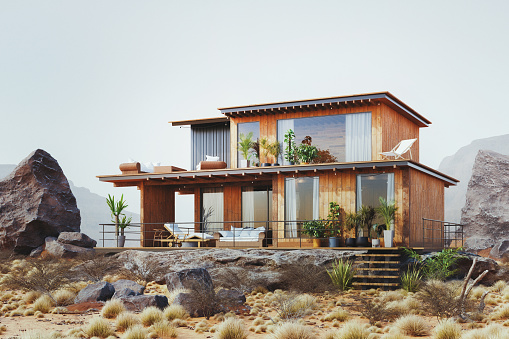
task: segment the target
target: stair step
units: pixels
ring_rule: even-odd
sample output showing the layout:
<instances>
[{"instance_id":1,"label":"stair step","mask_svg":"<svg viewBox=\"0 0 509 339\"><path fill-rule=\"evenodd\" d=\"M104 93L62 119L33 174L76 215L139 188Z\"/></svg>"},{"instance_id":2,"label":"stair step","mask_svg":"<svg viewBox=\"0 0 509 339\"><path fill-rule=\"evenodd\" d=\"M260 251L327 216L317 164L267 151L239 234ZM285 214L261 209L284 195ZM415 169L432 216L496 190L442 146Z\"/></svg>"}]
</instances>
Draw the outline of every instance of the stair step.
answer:
<instances>
[{"instance_id":1,"label":"stair step","mask_svg":"<svg viewBox=\"0 0 509 339\"><path fill-rule=\"evenodd\" d=\"M356 254L356 256L362 256L379 257L400 257L400 254Z\"/></svg>"},{"instance_id":2,"label":"stair step","mask_svg":"<svg viewBox=\"0 0 509 339\"><path fill-rule=\"evenodd\" d=\"M362 282L353 282L352 285L357 286L399 286L399 283L386 283L370 282L366 283Z\"/></svg>"},{"instance_id":3,"label":"stair step","mask_svg":"<svg viewBox=\"0 0 509 339\"><path fill-rule=\"evenodd\" d=\"M370 264L400 264L400 261L376 261L362 260L358 260L360 261L356 261L353 263L365 264L369 263Z\"/></svg>"},{"instance_id":4,"label":"stair step","mask_svg":"<svg viewBox=\"0 0 509 339\"><path fill-rule=\"evenodd\" d=\"M392 279L401 278L397 275L395 276L387 275L354 275L354 278L363 279Z\"/></svg>"},{"instance_id":5,"label":"stair step","mask_svg":"<svg viewBox=\"0 0 509 339\"><path fill-rule=\"evenodd\" d=\"M367 267L369 268L354 268L358 271L399 271L399 269L397 268L373 268Z\"/></svg>"}]
</instances>

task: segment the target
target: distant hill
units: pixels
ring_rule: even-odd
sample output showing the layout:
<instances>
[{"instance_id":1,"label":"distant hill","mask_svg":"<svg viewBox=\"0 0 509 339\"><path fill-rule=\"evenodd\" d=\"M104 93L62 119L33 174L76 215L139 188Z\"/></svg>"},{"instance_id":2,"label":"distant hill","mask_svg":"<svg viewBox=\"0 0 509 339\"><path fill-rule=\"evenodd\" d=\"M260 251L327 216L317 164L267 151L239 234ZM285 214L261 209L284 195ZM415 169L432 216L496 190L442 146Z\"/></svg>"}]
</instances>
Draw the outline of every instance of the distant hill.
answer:
<instances>
[{"instance_id":1,"label":"distant hill","mask_svg":"<svg viewBox=\"0 0 509 339\"><path fill-rule=\"evenodd\" d=\"M70 187L77 201L77 205L80 210L81 218L81 232L86 234L98 242L98 246L102 246L102 242L100 240L102 237L101 231L102 231L101 223L109 223L111 219L109 211L106 202L106 197L93 193L88 189L84 187L78 187L74 186L73 182L69 180ZM4 164L0 166L0 181L15 169L16 165L8 165ZM127 215L132 215L133 219L133 222L139 222L140 218L138 214L128 212ZM104 246L113 246L113 242L106 242Z\"/></svg>"},{"instance_id":2,"label":"distant hill","mask_svg":"<svg viewBox=\"0 0 509 339\"><path fill-rule=\"evenodd\" d=\"M440 164L438 170L461 181L456 187L450 187L445 189L445 220L459 223L461 216L461 210L464 206L466 201L466 195L468 184L472 174L472 168L477 154L479 150L491 150L502 154L509 155L509 134L488 138L475 140L470 144L459 149L454 155L444 158Z\"/></svg>"}]
</instances>

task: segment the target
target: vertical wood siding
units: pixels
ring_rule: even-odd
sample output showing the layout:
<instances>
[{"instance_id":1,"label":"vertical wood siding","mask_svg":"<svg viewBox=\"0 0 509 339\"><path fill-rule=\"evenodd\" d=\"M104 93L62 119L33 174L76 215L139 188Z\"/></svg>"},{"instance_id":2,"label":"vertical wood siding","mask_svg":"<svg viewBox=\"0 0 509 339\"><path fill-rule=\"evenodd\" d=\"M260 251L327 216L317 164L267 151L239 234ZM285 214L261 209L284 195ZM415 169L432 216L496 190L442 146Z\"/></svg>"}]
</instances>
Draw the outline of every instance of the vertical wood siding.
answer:
<instances>
[{"instance_id":1,"label":"vertical wood siding","mask_svg":"<svg viewBox=\"0 0 509 339\"><path fill-rule=\"evenodd\" d=\"M173 187L169 186L152 186L142 184L140 188L141 206L140 211L142 227L140 241L141 239L141 246L146 247L153 246L154 232L157 229L163 229L163 225L162 223L175 221L175 191ZM160 223L162 224L149 224L151 223Z\"/></svg>"}]
</instances>

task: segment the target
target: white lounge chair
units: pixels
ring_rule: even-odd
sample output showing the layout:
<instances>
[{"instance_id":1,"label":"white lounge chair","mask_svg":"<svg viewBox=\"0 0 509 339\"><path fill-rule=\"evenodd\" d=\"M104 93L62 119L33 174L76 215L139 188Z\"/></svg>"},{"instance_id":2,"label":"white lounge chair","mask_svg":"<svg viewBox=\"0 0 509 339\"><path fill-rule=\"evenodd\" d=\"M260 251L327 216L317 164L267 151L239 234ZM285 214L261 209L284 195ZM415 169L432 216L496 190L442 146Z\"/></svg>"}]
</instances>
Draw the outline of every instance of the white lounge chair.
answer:
<instances>
[{"instance_id":1,"label":"white lounge chair","mask_svg":"<svg viewBox=\"0 0 509 339\"><path fill-rule=\"evenodd\" d=\"M194 232L194 230L190 228L182 228L177 224L164 224L164 228L172 235L176 237L180 243L195 243L199 246L203 242L214 239L212 235L206 233L200 232ZM183 244L182 246L187 247Z\"/></svg>"},{"instance_id":2,"label":"white lounge chair","mask_svg":"<svg viewBox=\"0 0 509 339\"><path fill-rule=\"evenodd\" d=\"M413 144L417 139L407 139L399 142L392 150L388 152L384 152L380 153L381 154L383 159L388 159L388 157L394 157L394 160L399 159L403 159L402 155L406 153L408 150L410 153L410 159L412 159L411 147Z\"/></svg>"}]
</instances>

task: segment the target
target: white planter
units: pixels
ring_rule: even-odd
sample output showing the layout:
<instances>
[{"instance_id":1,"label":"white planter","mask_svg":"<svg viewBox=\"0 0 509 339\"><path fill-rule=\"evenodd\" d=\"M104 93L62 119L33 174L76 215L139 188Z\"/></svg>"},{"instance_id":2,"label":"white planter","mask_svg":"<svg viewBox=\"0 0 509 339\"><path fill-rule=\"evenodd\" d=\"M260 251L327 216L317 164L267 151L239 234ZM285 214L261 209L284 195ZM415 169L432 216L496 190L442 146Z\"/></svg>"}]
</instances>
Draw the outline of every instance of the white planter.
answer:
<instances>
[{"instance_id":1,"label":"white planter","mask_svg":"<svg viewBox=\"0 0 509 339\"><path fill-rule=\"evenodd\" d=\"M240 160L240 168L246 168L250 166L250 160L246 160L244 159L245 160Z\"/></svg>"},{"instance_id":2,"label":"white planter","mask_svg":"<svg viewBox=\"0 0 509 339\"><path fill-rule=\"evenodd\" d=\"M393 247L393 244L394 230L384 230L384 247Z\"/></svg>"},{"instance_id":3,"label":"white planter","mask_svg":"<svg viewBox=\"0 0 509 339\"><path fill-rule=\"evenodd\" d=\"M372 239L372 247L380 247L380 239Z\"/></svg>"},{"instance_id":4,"label":"white planter","mask_svg":"<svg viewBox=\"0 0 509 339\"><path fill-rule=\"evenodd\" d=\"M119 235L117 241L117 247L124 247L126 238L125 235Z\"/></svg>"}]
</instances>

